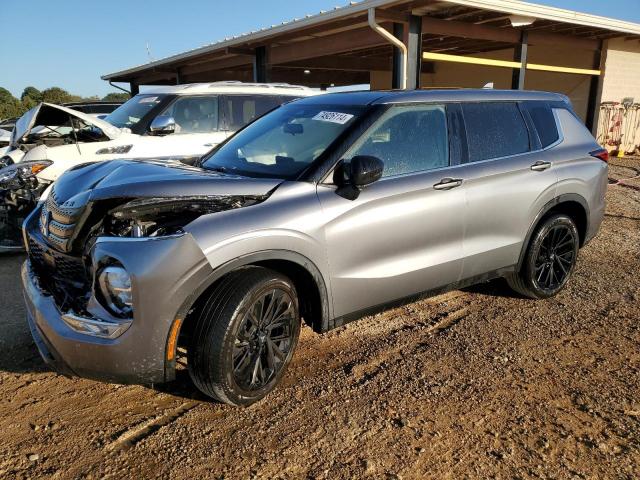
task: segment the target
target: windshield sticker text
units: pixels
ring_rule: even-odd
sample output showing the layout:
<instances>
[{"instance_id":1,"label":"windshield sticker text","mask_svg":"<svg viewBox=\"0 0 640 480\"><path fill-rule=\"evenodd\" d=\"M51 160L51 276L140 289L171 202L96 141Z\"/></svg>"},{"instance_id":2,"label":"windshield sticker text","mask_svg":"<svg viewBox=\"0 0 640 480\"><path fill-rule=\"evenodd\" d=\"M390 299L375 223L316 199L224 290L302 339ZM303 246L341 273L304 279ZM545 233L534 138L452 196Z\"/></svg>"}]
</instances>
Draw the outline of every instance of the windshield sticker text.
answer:
<instances>
[{"instance_id":1,"label":"windshield sticker text","mask_svg":"<svg viewBox=\"0 0 640 480\"><path fill-rule=\"evenodd\" d=\"M346 124L354 115L339 112L321 111L311 119L316 120L328 122L340 124Z\"/></svg>"}]
</instances>

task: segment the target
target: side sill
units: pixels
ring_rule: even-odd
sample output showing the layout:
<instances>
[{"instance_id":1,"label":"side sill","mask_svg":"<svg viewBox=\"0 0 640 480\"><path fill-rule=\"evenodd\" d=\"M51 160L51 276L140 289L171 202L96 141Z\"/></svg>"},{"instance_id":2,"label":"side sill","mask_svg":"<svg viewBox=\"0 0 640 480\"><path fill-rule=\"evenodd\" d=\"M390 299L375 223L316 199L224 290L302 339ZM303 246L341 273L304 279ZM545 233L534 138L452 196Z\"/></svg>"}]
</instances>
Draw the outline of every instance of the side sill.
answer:
<instances>
[{"instance_id":1,"label":"side sill","mask_svg":"<svg viewBox=\"0 0 640 480\"><path fill-rule=\"evenodd\" d=\"M328 330L340 327L364 317L373 315L383 311L398 307L424 299L477 284L487 282L494 279L502 277L509 273L516 271L516 265L510 266L465 279L440 287L397 299L360 310L338 317L329 321Z\"/></svg>"}]
</instances>

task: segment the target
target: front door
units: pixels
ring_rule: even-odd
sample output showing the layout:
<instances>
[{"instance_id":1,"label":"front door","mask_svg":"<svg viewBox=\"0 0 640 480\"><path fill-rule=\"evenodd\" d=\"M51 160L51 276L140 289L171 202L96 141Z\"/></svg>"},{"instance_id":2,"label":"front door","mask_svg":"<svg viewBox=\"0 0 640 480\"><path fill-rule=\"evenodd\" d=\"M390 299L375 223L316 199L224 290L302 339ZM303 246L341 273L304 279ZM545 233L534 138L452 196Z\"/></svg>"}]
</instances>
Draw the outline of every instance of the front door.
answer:
<instances>
[{"instance_id":1,"label":"front door","mask_svg":"<svg viewBox=\"0 0 640 480\"><path fill-rule=\"evenodd\" d=\"M387 303L455 282L460 278L462 263L462 247L465 198L459 182L447 182L448 177L454 178L456 168L450 167L445 107L441 105L393 106L372 125L344 156L346 162L356 155L372 155L381 159L385 166L383 178L363 189L357 199L349 200L338 195L334 185L318 185L318 196L326 218L325 233L334 304L334 313L337 317Z\"/></svg>"}]
</instances>

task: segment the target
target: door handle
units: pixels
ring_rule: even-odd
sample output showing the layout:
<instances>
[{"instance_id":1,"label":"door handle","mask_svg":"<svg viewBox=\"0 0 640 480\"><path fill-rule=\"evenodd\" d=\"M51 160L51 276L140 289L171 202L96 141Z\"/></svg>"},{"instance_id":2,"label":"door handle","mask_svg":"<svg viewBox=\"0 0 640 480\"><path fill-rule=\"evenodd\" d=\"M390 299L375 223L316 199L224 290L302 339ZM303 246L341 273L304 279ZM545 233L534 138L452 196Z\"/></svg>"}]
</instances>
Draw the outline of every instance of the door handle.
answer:
<instances>
[{"instance_id":1,"label":"door handle","mask_svg":"<svg viewBox=\"0 0 640 480\"><path fill-rule=\"evenodd\" d=\"M536 171L543 171L551 167L551 162L543 161L538 161L531 165L531 170Z\"/></svg>"},{"instance_id":2,"label":"door handle","mask_svg":"<svg viewBox=\"0 0 640 480\"><path fill-rule=\"evenodd\" d=\"M442 179L439 183L434 184L433 187L436 190L447 190L458 187L462 185L463 181L462 179L458 179L446 177Z\"/></svg>"}]
</instances>

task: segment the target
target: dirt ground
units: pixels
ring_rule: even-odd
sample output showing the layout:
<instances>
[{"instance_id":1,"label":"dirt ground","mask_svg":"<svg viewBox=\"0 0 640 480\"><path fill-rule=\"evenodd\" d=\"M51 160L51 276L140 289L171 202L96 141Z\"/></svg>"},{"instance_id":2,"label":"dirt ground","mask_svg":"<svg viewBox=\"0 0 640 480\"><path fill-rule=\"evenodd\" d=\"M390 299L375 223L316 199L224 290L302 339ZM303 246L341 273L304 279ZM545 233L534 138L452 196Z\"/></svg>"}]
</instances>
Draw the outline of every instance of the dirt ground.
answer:
<instances>
[{"instance_id":1,"label":"dirt ground","mask_svg":"<svg viewBox=\"0 0 640 480\"><path fill-rule=\"evenodd\" d=\"M247 410L207 402L190 385L185 375L159 391L140 386L117 386L58 376L43 366L24 323L18 271L23 256L0 257L0 478L284 478L320 479L363 478L502 478L633 479L640 475L640 180L609 187L607 213L600 235L581 251L578 267L568 287L558 297L541 302L513 298L501 281L450 293L376 315L318 337L306 327L291 367L278 391ZM614 180L640 174L640 161L614 159L610 174Z\"/></svg>"}]
</instances>

